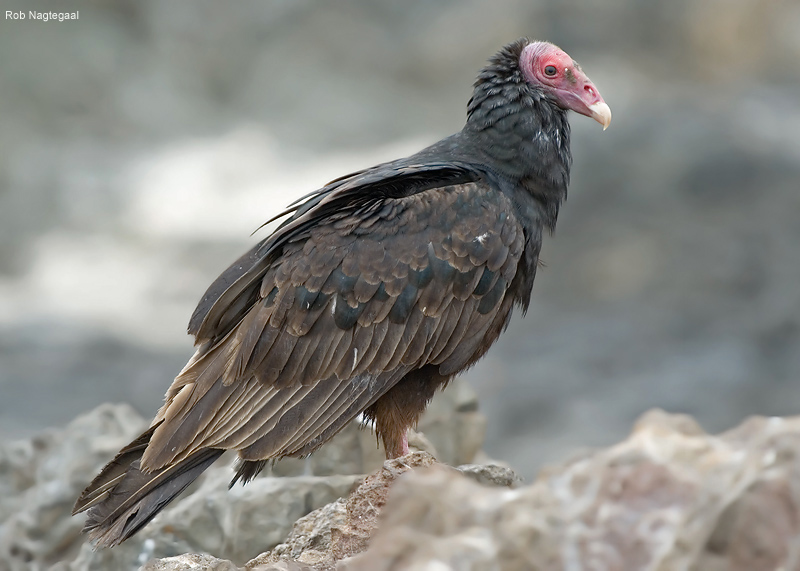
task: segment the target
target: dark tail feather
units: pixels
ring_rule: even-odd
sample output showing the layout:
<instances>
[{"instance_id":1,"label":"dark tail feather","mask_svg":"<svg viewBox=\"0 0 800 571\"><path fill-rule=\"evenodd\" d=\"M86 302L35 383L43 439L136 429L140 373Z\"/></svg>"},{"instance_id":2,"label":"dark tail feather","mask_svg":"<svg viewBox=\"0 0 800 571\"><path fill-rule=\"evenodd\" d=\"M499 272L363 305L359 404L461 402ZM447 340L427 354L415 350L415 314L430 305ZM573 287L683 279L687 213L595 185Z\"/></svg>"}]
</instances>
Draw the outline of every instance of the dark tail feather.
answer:
<instances>
[{"instance_id":1,"label":"dark tail feather","mask_svg":"<svg viewBox=\"0 0 800 571\"><path fill-rule=\"evenodd\" d=\"M114 547L137 532L216 460L225 451L218 449L204 449L177 463L149 473L140 471L140 459L156 427L152 427L120 451L83 492L74 505L73 515L88 510L88 515L84 529L99 546Z\"/></svg>"},{"instance_id":2,"label":"dark tail feather","mask_svg":"<svg viewBox=\"0 0 800 571\"><path fill-rule=\"evenodd\" d=\"M230 490L240 479L243 485L246 484L252 480L261 472L268 462L273 462L273 466L276 459L252 461L248 461L238 458L236 464L236 472L228 487Z\"/></svg>"}]
</instances>

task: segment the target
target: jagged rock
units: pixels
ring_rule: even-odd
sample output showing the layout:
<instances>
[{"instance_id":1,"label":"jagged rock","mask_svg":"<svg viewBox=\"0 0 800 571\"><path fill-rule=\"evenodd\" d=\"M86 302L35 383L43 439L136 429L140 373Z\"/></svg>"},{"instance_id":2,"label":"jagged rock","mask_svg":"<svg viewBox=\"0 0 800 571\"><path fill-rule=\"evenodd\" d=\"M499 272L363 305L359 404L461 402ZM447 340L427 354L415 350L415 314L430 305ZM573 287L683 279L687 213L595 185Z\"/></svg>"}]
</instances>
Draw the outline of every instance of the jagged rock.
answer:
<instances>
[{"instance_id":1,"label":"jagged rock","mask_svg":"<svg viewBox=\"0 0 800 571\"><path fill-rule=\"evenodd\" d=\"M415 452L400 458L386 461L381 469L369 475L346 501L347 520L344 525L332 530L331 545L331 553L336 561L363 551L378 526L378 518L383 509L392 486L401 475L414 469L433 466L436 462L431 455L424 452Z\"/></svg>"},{"instance_id":2,"label":"jagged rock","mask_svg":"<svg viewBox=\"0 0 800 571\"><path fill-rule=\"evenodd\" d=\"M414 452L401 458L385 461L382 468L370 474L346 500L340 500L310 514L296 523L286 542L278 546L271 552L263 554L248 563L246 569L261 569L260 566L288 560L309 565L317 571L332 569L335 562L363 551L378 525L378 518L394 481L402 474L416 468L433 466L436 462L431 454L424 452Z\"/></svg>"},{"instance_id":3,"label":"jagged rock","mask_svg":"<svg viewBox=\"0 0 800 571\"><path fill-rule=\"evenodd\" d=\"M464 475L480 484L513 488L516 488L523 484L523 479L510 468L508 467L495 464L468 464L457 467L457 470Z\"/></svg>"},{"instance_id":4,"label":"jagged rock","mask_svg":"<svg viewBox=\"0 0 800 571\"><path fill-rule=\"evenodd\" d=\"M370 538L378 527L379 518L393 484L401 475L413 469L430 467L438 464L432 455L426 452L414 452L401 458L385 461L382 467L368 476L347 499L341 498L299 519L284 543L248 562L243 569L247 571L299 570L326 571L334 569L336 562L362 552L366 549ZM152 561L142 569L148 571L196 569L199 562L214 569L229 570L240 569L230 562L202 556L203 559L175 557ZM510 469L497 466L484 466L470 465L457 469L441 467L457 475L462 469L473 478L479 475L482 480L496 485L507 486L520 480Z\"/></svg>"},{"instance_id":5,"label":"jagged rock","mask_svg":"<svg viewBox=\"0 0 800 571\"><path fill-rule=\"evenodd\" d=\"M230 458L219 461L148 526L118 548L93 551L81 533L84 516L70 516L75 497L115 453L144 429L148 422L126 405L103 405L71 422L65 429L48 431L28 440L0 445L0 571L36 568L77 571L138 568L149 559L175 556L189 552L207 552L241 564L284 540L298 518L349 493L362 475L380 467L384 457L372 432L353 423L306 460L284 459L248 485L226 489L232 475ZM413 432L409 438L412 448L429 451L452 463L470 462L482 441L485 422L477 411L476 395L464 384L457 380L449 390L437 396L431 404L432 413L421 418L420 430L430 430L430 436Z\"/></svg>"},{"instance_id":6,"label":"jagged rock","mask_svg":"<svg viewBox=\"0 0 800 571\"><path fill-rule=\"evenodd\" d=\"M156 560L152 560L143 566L139 571L242 571L242 568L238 567L231 562L203 554L188 554ZM312 566L296 562L283 560L270 563L261 564L254 567L247 566L246 571L315 571Z\"/></svg>"},{"instance_id":7,"label":"jagged rock","mask_svg":"<svg viewBox=\"0 0 800 571\"><path fill-rule=\"evenodd\" d=\"M110 569L135 569L152 558L169 557L189 552L211 553L240 564L278 543L285 538L295 521L310 511L348 494L361 477L357 475L319 476L301 476L282 478L270 477L258 478L245 486L236 486L229 491L227 487L232 473L229 467L223 466L209 470L196 490L167 508L135 536L118 547L94 551L89 544L84 544L76 559L64 568L74 571Z\"/></svg>"},{"instance_id":8,"label":"jagged rock","mask_svg":"<svg viewBox=\"0 0 800 571\"><path fill-rule=\"evenodd\" d=\"M465 466L460 471L434 462L425 452L386 462L383 468L367 478L346 501L341 499L299 520L285 543L247 563L245 571L288 569L308 571L383 571L413 569L529 571L563 569L657 569L661 571L726 571L797 570L800 560L800 418L752 418L735 429L714 437L706 434L692 418L653 410L642 417L627 440L610 448L587 453L543 471L533 485L512 490L478 485L473 475L505 487L515 485L519 478L500 467Z\"/></svg>"},{"instance_id":9,"label":"jagged rock","mask_svg":"<svg viewBox=\"0 0 800 571\"><path fill-rule=\"evenodd\" d=\"M114 455L121 445L128 442L145 428L146 422L128 405L102 405L90 413L78 417L62 430L49 430L29 440L8 443L0 446L0 555L0 569L28 569L45 566L73 556L81 539L82 518L69 517L77 494L94 476L98 468Z\"/></svg>"},{"instance_id":10,"label":"jagged rock","mask_svg":"<svg viewBox=\"0 0 800 571\"><path fill-rule=\"evenodd\" d=\"M292 560L310 565L323 566L330 565L332 558L329 553L334 529L338 530L345 526L348 520L347 499L341 498L336 501L307 515L296 522L288 538L271 552L260 556L248 563L248 567L256 568L262 563L275 561Z\"/></svg>"},{"instance_id":11,"label":"jagged rock","mask_svg":"<svg viewBox=\"0 0 800 571\"><path fill-rule=\"evenodd\" d=\"M5 521L0 527L1 569L99 570L144 568L148 571L195 569L237 570L251 556L280 542L297 520L284 543L244 564L244 571L376 571L414 568L532 570L600 568L708 571L748 571L800 569L800 418L752 418L737 428L717 436L707 435L691 417L652 411L641 418L628 439L608 449L587 452L563 464L545 469L533 485L514 489L520 478L502 466L467 465L456 469L435 462L430 454L420 451L385 463L343 500L359 479L358 475L263 477L228 492L229 467L211 468L188 496L164 511L142 532L118 548L94 551L77 536L81 518L66 518L76 492L108 454L142 428L143 421L128 407L104 406L72 422L65 431L48 433L34 440L0 446L0 508ZM217 558L186 552L214 553Z\"/></svg>"},{"instance_id":12,"label":"jagged rock","mask_svg":"<svg viewBox=\"0 0 800 571\"><path fill-rule=\"evenodd\" d=\"M544 471L533 485L509 492L481 487L440 466L410 473L396 483L384 508L381 524L365 553L339 563L338 571L377 571L414 568L527 570L578 569L641 569L715 571L752 571L799 568L800 539L800 418L755 418L720 436L709 436L689 417L654 411L645 415L625 442Z\"/></svg>"},{"instance_id":13,"label":"jagged rock","mask_svg":"<svg viewBox=\"0 0 800 571\"><path fill-rule=\"evenodd\" d=\"M203 554L187 554L179 556L150 561L142 567L140 571L242 571L242 568L238 567L231 562ZM280 560L275 562L260 564L254 567L247 566L246 571L316 571L312 566L296 562Z\"/></svg>"},{"instance_id":14,"label":"jagged rock","mask_svg":"<svg viewBox=\"0 0 800 571\"><path fill-rule=\"evenodd\" d=\"M46 432L30 440L10 443L0 447L0 570L24 570L52 566L56 570L136 569L150 558L171 556L202 550L242 563L283 540L299 517L348 493L359 479L360 475L342 475L323 477L259 478L248 485L226 489L233 472L224 460L206 472L186 494L167 508L144 530L117 548L94 551L81 533L84 516L71 517L72 504L80 491L118 450L144 429L147 422L127 405L103 405L71 422L64 430Z\"/></svg>"},{"instance_id":15,"label":"jagged rock","mask_svg":"<svg viewBox=\"0 0 800 571\"><path fill-rule=\"evenodd\" d=\"M141 567L141 571L187 571L192 570L215 571L239 571L240 568L229 561L220 559L204 554L187 554L158 560L152 560Z\"/></svg>"}]
</instances>

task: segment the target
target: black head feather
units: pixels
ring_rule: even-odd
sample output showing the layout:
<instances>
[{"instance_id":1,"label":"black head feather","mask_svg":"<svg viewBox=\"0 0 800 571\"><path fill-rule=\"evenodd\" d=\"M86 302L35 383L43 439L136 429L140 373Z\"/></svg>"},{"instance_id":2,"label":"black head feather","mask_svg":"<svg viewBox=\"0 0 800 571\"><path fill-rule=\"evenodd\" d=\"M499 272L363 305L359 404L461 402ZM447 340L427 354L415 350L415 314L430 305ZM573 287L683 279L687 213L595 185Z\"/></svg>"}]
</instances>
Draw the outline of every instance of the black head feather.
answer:
<instances>
[{"instance_id":1,"label":"black head feather","mask_svg":"<svg viewBox=\"0 0 800 571\"><path fill-rule=\"evenodd\" d=\"M537 201L541 221L552 230L561 204L566 198L572 159L570 149L570 129L566 113L542 87L527 83L520 67L520 59L523 51L531 42L524 38L507 45L496 53L478 75L467 109L467 121L462 133L472 151L483 155L482 160L496 172L510 181L514 187L524 189Z\"/></svg>"}]
</instances>

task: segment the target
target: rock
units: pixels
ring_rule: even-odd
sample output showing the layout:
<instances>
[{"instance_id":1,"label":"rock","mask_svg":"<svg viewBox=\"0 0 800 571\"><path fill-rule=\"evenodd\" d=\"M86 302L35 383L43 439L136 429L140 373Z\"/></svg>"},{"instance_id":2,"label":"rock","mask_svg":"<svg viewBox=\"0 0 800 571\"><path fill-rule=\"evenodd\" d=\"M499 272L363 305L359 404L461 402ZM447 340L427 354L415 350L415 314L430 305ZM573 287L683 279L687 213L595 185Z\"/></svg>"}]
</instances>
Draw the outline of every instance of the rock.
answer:
<instances>
[{"instance_id":1,"label":"rock","mask_svg":"<svg viewBox=\"0 0 800 571\"><path fill-rule=\"evenodd\" d=\"M331 541L334 529L339 530L347 524L348 517L347 506L347 499L341 498L336 501L307 515L296 522L289 536L284 543L280 544L270 554L263 554L250 562L248 566L257 566L261 563L271 561L294 560L305 564L321 566L329 564L332 560L330 553Z\"/></svg>"},{"instance_id":2,"label":"rock","mask_svg":"<svg viewBox=\"0 0 800 571\"><path fill-rule=\"evenodd\" d=\"M324 506L349 493L360 479L359 475L273 477L259 477L245 486L238 485L229 490L228 485L232 475L232 469L224 462L207 470L201 482L192 493L180 498L154 518L144 529L122 544L112 549L92 550L90 544L85 544L76 559L68 569L75 571L87 569L134 569L153 558L173 557L185 553L197 552L208 553L240 565L282 541L290 531L294 522L314 509Z\"/></svg>"},{"instance_id":3,"label":"rock","mask_svg":"<svg viewBox=\"0 0 800 571\"><path fill-rule=\"evenodd\" d=\"M433 466L436 462L431 454L424 452L413 452L401 458L385 461L382 468L370 474L346 500L340 500L310 514L296 523L286 542L276 547L272 552L263 554L248 563L246 569L260 569L259 566L288 560L311 565L317 570L333 569L335 562L363 551L378 525L378 519L392 485L399 476L413 469Z\"/></svg>"},{"instance_id":4,"label":"rock","mask_svg":"<svg viewBox=\"0 0 800 571\"><path fill-rule=\"evenodd\" d=\"M34 440L0 446L3 523L0 527L1 569L49 569L56 571L135 569L143 565L146 571L199 568L252 571L376 571L414 568L532 570L583 568L730 571L797 569L800 548L800 418L751 418L739 427L716 436L707 435L691 417L655 411L643 415L626 441L610 448L584 453L565 463L545 469L531 486L519 487L520 479L510 468L496 465L466 465L456 469L439 463L425 451L388 461L362 481L359 475L263 477L228 491L231 469L222 463L200 478L191 493L163 511L145 529L118 548L95 551L79 536L80 518L67 517L76 493L104 459L141 429L144 421L128 407L106 405L72 422L65 431L47 433ZM341 442L353 443L354 429Z\"/></svg>"},{"instance_id":5,"label":"rock","mask_svg":"<svg viewBox=\"0 0 800 571\"><path fill-rule=\"evenodd\" d=\"M424 452L415 452L400 458L386 461L380 470L369 475L349 497L346 504L347 519L344 525L339 527L332 533L331 544L331 553L336 561L363 551L378 525L378 518L386 503L389 492L396 480L403 474L418 468L430 467L437 462L431 455Z\"/></svg>"},{"instance_id":6,"label":"rock","mask_svg":"<svg viewBox=\"0 0 800 571\"><path fill-rule=\"evenodd\" d=\"M73 571L138 568L149 559L170 557L189 552L212 553L240 565L284 540L297 519L348 494L363 475L381 467L384 457L373 432L352 422L331 441L307 459L284 459L248 485L226 489L232 476L231 455L220 460L138 534L115 549L92 550L81 533L85 515L71 516L72 506L78 494L119 449L140 433L148 423L128 405L103 405L71 422L64 430L50 430L29 440L6 443L0 449L0 571L59 565L57 569ZM430 430L432 444L424 433L410 433L410 447L431 452L442 449L442 460L453 463L470 462L481 444L485 422L478 412L475 393L459 380L449 390L437 396L431 406L432 413L421 418L420 430Z\"/></svg>"},{"instance_id":7,"label":"rock","mask_svg":"<svg viewBox=\"0 0 800 571\"><path fill-rule=\"evenodd\" d=\"M464 466L457 470L435 462L429 454L419 452L388 462L365 480L347 500L340 499L298 521L285 543L245 564L244 570L383 571L413 569L531 571L561 569L658 569L662 571L753 571L797 568L800 545L800 418L752 418L737 428L717 436L707 435L691 417L655 411L643 415L626 441L609 448L583 454L563 464L546 469L532 485L515 489L497 489L518 485L519 478L507 468L496 466ZM476 484L476 478L495 487Z\"/></svg>"},{"instance_id":8,"label":"rock","mask_svg":"<svg viewBox=\"0 0 800 571\"><path fill-rule=\"evenodd\" d=\"M299 519L286 540L271 551L262 554L247 563L243 569L247 571L269 571L283 569L289 570L332 571L339 562L364 551L378 527L382 512L395 482L407 472L418 469L437 468L465 482L476 479L487 484L506 487L519 484L520 478L509 469L495 465L468 465L454 469L438 463L431 454L424 452L414 452L401 458L385 461L382 467L368 476L347 499L341 498ZM173 557L149 562L142 571L196 569L197 560ZM239 569L230 562L207 557L202 563L216 569Z\"/></svg>"},{"instance_id":9,"label":"rock","mask_svg":"<svg viewBox=\"0 0 800 571\"><path fill-rule=\"evenodd\" d=\"M188 554L157 560L152 560L141 567L141 571L185 571L201 569L205 571L240 571L239 567L235 566L232 562L215 558L209 555L201 554Z\"/></svg>"},{"instance_id":10,"label":"rock","mask_svg":"<svg viewBox=\"0 0 800 571\"><path fill-rule=\"evenodd\" d=\"M110 459L119 449L144 429L146 422L128 405L102 405L93 411L77 418L62 430L49 430L29 440L8 443L0 446L0 556L0 569L27 569L49 565L76 556L81 542L82 518L70 518L73 504L78 494L95 475L98 468Z\"/></svg>"},{"instance_id":11,"label":"rock","mask_svg":"<svg viewBox=\"0 0 800 571\"><path fill-rule=\"evenodd\" d=\"M709 437L690 417L654 411L645 415L625 442L544 471L533 485L509 492L482 487L440 466L412 472L397 482L384 508L381 524L365 553L341 562L337 569L377 571L414 568L531 570L576 569L747 570L796 569L800 538L800 418L753 418L735 430Z\"/></svg>"},{"instance_id":12,"label":"rock","mask_svg":"<svg viewBox=\"0 0 800 571\"><path fill-rule=\"evenodd\" d=\"M199 570L208 571L242 571L242 568L236 566L231 562L203 554L187 554L183 555L156 560L152 560L141 567L140 571L195 571ZM272 563L259 564L255 567L247 566L247 571L315 571L309 565L288 561L279 561Z\"/></svg>"},{"instance_id":13,"label":"rock","mask_svg":"<svg viewBox=\"0 0 800 571\"><path fill-rule=\"evenodd\" d=\"M481 484L493 486L503 486L511 488L518 488L524 480L510 468L494 464L488 464L484 465L476 464L461 465L456 469L466 476Z\"/></svg>"}]
</instances>

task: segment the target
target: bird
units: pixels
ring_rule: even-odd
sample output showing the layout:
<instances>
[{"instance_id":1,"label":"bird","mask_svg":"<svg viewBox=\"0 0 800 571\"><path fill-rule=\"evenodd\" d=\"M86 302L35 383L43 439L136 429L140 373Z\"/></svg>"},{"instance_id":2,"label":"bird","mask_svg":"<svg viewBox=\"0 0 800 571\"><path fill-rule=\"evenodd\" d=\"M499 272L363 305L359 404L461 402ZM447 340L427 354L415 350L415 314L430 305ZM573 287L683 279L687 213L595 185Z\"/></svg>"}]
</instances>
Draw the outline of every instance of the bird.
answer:
<instances>
[{"instance_id":1,"label":"bird","mask_svg":"<svg viewBox=\"0 0 800 571\"><path fill-rule=\"evenodd\" d=\"M569 110L591 118L608 128L612 111L577 62L554 44L522 38L501 48L477 75L462 130L408 157L387 162L338 178L289 205L269 222L280 220L279 226L226 269L208 288L191 317L187 331L195 337L196 352L174 380L149 428L111 459L77 499L73 514L88 511L84 529L97 546L113 547L135 534L228 449L238 453L232 484L251 481L270 460L309 455L357 417L373 425L389 459L408 454L407 429L414 426L437 389L444 388L453 377L476 363L507 327L514 308L527 312L545 231L554 231L559 210L567 195L571 164Z\"/></svg>"}]
</instances>

